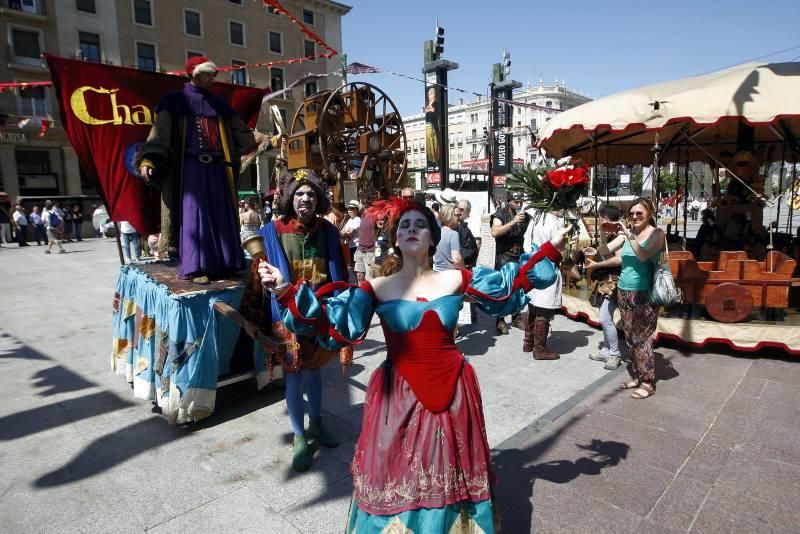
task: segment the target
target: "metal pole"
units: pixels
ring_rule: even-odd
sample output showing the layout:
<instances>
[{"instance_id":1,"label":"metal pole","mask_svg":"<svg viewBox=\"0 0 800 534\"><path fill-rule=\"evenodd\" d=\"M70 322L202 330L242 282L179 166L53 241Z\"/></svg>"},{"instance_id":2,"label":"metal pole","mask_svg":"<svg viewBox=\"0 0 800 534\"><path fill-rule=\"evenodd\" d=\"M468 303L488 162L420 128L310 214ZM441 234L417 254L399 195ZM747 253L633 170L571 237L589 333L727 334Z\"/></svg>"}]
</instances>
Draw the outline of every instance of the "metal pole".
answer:
<instances>
[{"instance_id":1,"label":"metal pole","mask_svg":"<svg viewBox=\"0 0 800 534\"><path fill-rule=\"evenodd\" d=\"M780 194L781 196L783 193L783 181L785 169L786 157L786 142L784 138L782 154L780 174L779 177L779 184L777 212L775 222L775 226L776 230L778 230L781 210Z\"/></svg>"},{"instance_id":2,"label":"metal pole","mask_svg":"<svg viewBox=\"0 0 800 534\"><path fill-rule=\"evenodd\" d=\"M493 126L492 115L492 96L495 85L492 81L489 85L488 114L488 125L486 137L487 174L488 186L488 197L489 207L494 201L495 209L500 208L494 200L494 188L492 172L492 157L493 145L492 130Z\"/></svg>"},{"instance_id":3,"label":"metal pole","mask_svg":"<svg viewBox=\"0 0 800 534\"><path fill-rule=\"evenodd\" d=\"M114 222L116 240L119 257L121 265L125 265L125 262L122 248L121 243L120 231L117 222Z\"/></svg>"},{"instance_id":4,"label":"metal pole","mask_svg":"<svg viewBox=\"0 0 800 534\"><path fill-rule=\"evenodd\" d=\"M684 205L683 234L684 240L688 240L687 231L687 214L688 200L689 178L689 168L690 164L689 147L687 142L686 153L685 169L684 190Z\"/></svg>"},{"instance_id":5,"label":"metal pole","mask_svg":"<svg viewBox=\"0 0 800 534\"><path fill-rule=\"evenodd\" d=\"M786 233L791 234L792 232L792 220L794 216L794 204L795 188L797 180L797 157L796 155L792 164L792 185L790 186L792 189L792 200L791 205L789 208L789 218L787 224Z\"/></svg>"}]
</instances>

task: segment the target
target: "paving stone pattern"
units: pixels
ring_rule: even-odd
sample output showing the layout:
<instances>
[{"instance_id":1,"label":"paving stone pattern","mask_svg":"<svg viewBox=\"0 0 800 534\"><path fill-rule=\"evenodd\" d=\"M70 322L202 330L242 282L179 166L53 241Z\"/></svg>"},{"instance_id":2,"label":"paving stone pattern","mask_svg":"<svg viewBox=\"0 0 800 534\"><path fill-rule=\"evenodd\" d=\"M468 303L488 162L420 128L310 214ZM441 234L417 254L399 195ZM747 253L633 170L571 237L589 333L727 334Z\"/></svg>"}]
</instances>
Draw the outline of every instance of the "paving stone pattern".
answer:
<instances>
[{"instance_id":1,"label":"paving stone pattern","mask_svg":"<svg viewBox=\"0 0 800 534\"><path fill-rule=\"evenodd\" d=\"M0 386L5 393L0 413L0 532L342 532L352 493L349 464L361 422L364 391L371 372L385 357L381 328L374 328L366 342L357 348L353 366L345 372L335 365L324 370L325 418L343 440L341 447L317 451L311 471L300 476L290 470L291 436L281 388L273 384L259 392L250 381L220 389L215 414L199 424L171 427L149 402L134 399L129 384L109 370L111 303L118 262L114 241L90 240L68 246L68 254L45 256L40 247L0 248ZM555 318L552 346L566 355L558 362L536 362L521 352L522 332L496 337L491 319L483 316L477 325L462 329L459 344L477 371L483 395L489 439L496 457L498 477L496 492L506 532L622 532L646 529L655 532L797 532L800 458L796 444L800 435L800 368L793 361L736 357L712 353L690 354L664 348L657 349L660 381L655 398L636 402L614 388L624 377L624 370L609 372L587 358L602 338L598 330L562 317Z\"/></svg>"}]
</instances>

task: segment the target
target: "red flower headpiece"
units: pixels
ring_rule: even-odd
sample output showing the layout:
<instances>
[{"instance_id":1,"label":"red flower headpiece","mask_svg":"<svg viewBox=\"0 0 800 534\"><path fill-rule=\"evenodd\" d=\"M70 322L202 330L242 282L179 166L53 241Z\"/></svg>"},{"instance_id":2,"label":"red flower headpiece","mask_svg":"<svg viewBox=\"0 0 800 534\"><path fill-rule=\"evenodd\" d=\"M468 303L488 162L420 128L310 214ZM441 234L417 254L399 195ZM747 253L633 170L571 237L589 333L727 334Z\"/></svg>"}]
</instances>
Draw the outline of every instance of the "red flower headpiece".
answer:
<instances>
[{"instance_id":1,"label":"red flower headpiece","mask_svg":"<svg viewBox=\"0 0 800 534\"><path fill-rule=\"evenodd\" d=\"M424 205L412 200L404 199L396 197L392 197L391 199L374 201L365 211L365 216L378 220L388 215L390 227L395 227L402 216L409 211L419 211L425 216L429 223L434 244L438 244L441 234L441 230L431 210Z\"/></svg>"}]
</instances>

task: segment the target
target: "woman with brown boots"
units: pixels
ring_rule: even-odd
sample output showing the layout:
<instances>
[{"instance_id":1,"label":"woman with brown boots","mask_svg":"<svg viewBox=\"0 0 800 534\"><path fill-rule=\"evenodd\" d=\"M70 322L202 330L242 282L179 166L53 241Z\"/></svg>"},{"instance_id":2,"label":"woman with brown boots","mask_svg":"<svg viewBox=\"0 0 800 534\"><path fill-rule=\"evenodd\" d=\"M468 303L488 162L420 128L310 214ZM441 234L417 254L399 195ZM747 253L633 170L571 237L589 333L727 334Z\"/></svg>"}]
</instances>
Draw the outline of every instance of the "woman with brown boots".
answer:
<instances>
[{"instance_id":1,"label":"woman with brown boots","mask_svg":"<svg viewBox=\"0 0 800 534\"><path fill-rule=\"evenodd\" d=\"M562 291L562 278L560 268L557 272L557 282L543 289L533 289L529 294L531 301L528 305L528 313L523 344L522 352L531 352L534 360L560 360L560 355L547 347L547 340L550 329L550 325L556 310L561 309ZM525 251L531 250L531 245L541 246L563 232L564 226L562 219L553 213L536 214L534 210L529 210L529 214L533 216L525 235Z\"/></svg>"}]
</instances>

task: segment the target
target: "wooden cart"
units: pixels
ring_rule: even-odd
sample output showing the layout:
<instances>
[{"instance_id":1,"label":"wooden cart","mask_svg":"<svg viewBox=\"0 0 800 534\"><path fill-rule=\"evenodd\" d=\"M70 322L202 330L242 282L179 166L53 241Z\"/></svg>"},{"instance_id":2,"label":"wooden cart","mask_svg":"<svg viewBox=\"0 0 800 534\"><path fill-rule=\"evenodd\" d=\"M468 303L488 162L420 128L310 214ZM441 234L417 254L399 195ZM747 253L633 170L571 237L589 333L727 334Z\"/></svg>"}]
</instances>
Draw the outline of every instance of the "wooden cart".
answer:
<instances>
[{"instance_id":1,"label":"wooden cart","mask_svg":"<svg viewBox=\"0 0 800 534\"><path fill-rule=\"evenodd\" d=\"M744 251L721 252L717 262L698 262L690 251L670 251L669 263L676 285L682 292L684 304L704 304L710 316L720 322L731 323L743 321L749 316L754 306L769 308L786 308L789 304L789 290L796 279L792 278L796 265L796 261L781 252L771 251L763 262L749 259Z\"/></svg>"}]
</instances>

